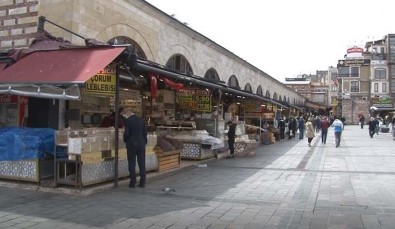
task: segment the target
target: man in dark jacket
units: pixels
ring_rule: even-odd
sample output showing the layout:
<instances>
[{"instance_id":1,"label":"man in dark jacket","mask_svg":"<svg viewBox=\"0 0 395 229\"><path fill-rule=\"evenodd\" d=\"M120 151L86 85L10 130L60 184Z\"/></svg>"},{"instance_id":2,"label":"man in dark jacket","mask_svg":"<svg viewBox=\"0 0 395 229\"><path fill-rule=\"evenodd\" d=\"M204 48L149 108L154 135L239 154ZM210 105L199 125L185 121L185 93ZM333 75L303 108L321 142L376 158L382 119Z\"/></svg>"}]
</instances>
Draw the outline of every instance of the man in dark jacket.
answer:
<instances>
[{"instance_id":1,"label":"man in dark jacket","mask_svg":"<svg viewBox=\"0 0 395 229\"><path fill-rule=\"evenodd\" d=\"M129 187L134 188L136 184L136 173L135 169L136 165L136 155L139 168L140 174L140 178L139 187L144 188L146 181L145 155L145 147L147 143L147 133L144 121L143 119L137 116L130 110L127 110L123 113L128 117L125 122L124 141L126 144L127 151L128 167L130 175L130 180Z\"/></svg>"},{"instance_id":2,"label":"man in dark jacket","mask_svg":"<svg viewBox=\"0 0 395 229\"><path fill-rule=\"evenodd\" d=\"M278 123L279 135L280 133L280 139L281 141L285 139L285 131L286 125L284 119L281 117Z\"/></svg>"},{"instance_id":3,"label":"man in dark jacket","mask_svg":"<svg viewBox=\"0 0 395 229\"><path fill-rule=\"evenodd\" d=\"M229 158L233 158L234 156L234 147L235 137L237 122L233 119L228 121L227 124L229 128L227 135L228 137L228 144L230 153Z\"/></svg>"}]
</instances>

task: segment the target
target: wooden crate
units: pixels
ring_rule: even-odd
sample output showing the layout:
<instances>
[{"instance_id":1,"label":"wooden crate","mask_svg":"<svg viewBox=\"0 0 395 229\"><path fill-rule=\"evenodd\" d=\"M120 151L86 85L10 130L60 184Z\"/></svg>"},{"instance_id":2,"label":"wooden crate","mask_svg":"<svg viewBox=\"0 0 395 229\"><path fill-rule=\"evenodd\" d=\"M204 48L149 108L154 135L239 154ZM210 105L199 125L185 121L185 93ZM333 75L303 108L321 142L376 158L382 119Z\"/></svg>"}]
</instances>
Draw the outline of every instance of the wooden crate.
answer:
<instances>
[{"instance_id":1,"label":"wooden crate","mask_svg":"<svg viewBox=\"0 0 395 229\"><path fill-rule=\"evenodd\" d=\"M158 157L158 162L159 166L158 167L158 171L162 171L178 167L180 166L181 158L181 150L179 150L164 152L161 150L157 150L156 153Z\"/></svg>"}]
</instances>

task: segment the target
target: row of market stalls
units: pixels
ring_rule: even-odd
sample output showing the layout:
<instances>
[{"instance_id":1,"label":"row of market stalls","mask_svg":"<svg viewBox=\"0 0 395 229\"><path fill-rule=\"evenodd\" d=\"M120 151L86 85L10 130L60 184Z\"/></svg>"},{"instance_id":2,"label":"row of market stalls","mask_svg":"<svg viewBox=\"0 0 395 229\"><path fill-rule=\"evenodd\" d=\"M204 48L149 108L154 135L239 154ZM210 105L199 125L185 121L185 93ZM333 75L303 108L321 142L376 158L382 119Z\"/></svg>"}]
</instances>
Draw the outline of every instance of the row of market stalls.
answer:
<instances>
[{"instance_id":1,"label":"row of market stalls","mask_svg":"<svg viewBox=\"0 0 395 229\"><path fill-rule=\"evenodd\" d=\"M149 132L147 148L147 171L165 170L179 166L182 159L197 160L213 157L220 151L226 149L226 122L235 116L238 120L237 140L240 144L239 151L248 149L248 143L255 144L259 142L264 124L275 125L275 120L282 116L295 116L303 112L301 108L283 101L278 101L229 86L222 82L173 71L155 63L139 58L125 46L111 46L86 39L86 47L76 46L44 33L27 49L5 54L0 57L0 165L0 178L39 182L44 179L53 177L54 185L64 184L79 187L109 180L114 180L116 186L119 178L128 176L126 150L122 138L123 134L121 110L128 108L144 118ZM111 126L101 126L104 119L113 117Z\"/></svg>"}]
</instances>

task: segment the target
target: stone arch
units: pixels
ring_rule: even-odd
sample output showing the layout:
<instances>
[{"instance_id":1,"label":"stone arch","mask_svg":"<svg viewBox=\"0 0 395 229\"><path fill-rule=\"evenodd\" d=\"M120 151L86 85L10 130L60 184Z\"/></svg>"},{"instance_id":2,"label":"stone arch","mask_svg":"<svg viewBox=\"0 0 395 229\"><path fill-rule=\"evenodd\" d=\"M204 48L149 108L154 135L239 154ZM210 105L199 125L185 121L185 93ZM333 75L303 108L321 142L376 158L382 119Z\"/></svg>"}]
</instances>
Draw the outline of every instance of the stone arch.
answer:
<instances>
[{"instance_id":1,"label":"stone arch","mask_svg":"<svg viewBox=\"0 0 395 229\"><path fill-rule=\"evenodd\" d=\"M175 55L182 55L187 60L190 65L192 69L197 69L195 62L194 64L194 59L189 50L184 47L185 46L177 45L178 44L166 47L163 48L163 52L162 56L158 63L163 63L164 66L168 61L169 59Z\"/></svg>"},{"instance_id":2,"label":"stone arch","mask_svg":"<svg viewBox=\"0 0 395 229\"><path fill-rule=\"evenodd\" d=\"M129 49L135 54L139 57L146 59L148 59L147 58L144 52L138 43L128 37L124 36L117 36L107 41L108 44L113 45L130 45Z\"/></svg>"},{"instance_id":3,"label":"stone arch","mask_svg":"<svg viewBox=\"0 0 395 229\"><path fill-rule=\"evenodd\" d=\"M227 85L234 88L240 89L239 82L236 76L235 75L231 75L228 81Z\"/></svg>"},{"instance_id":4,"label":"stone arch","mask_svg":"<svg viewBox=\"0 0 395 229\"><path fill-rule=\"evenodd\" d=\"M99 32L95 38L96 39L100 41L106 42L111 40L112 38L119 37L126 37L132 40L137 44L138 44L146 56L147 59L156 62L155 57L149 44L145 38L140 34L139 30L136 29L128 25L124 24L116 24L108 27Z\"/></svg>"},{"instance_id":5,"label":"stone arch","mask_svg":"<svg viewBox=\"0 0 395 229\"><path fill-rule=\"evenodd\" d=\"M276 100L277 100L277 93L275 91L273 94L273 99Z\"/></svg>"},{"instance_id":6,"label":"stone arch","mask_svg":"<svg viewBox=\"0 0 395 229\"><path fill-rule=\"evenodd\" d=\"M193 70L188 60L181 54L175 54L168 59L165 66L166 66L166 68L178 71L182 73L184 73L188 75L193 75Z\"/></svg>"},{"instance_id":7,"label":"stone arch","mask_svg":"<svg viewBox=\"0 0 395 229\"><path fill-rule=\"evenodd\" d=\"M215 81L220 81L220 79L218 73L214 68L211 68L207 70L204 76L204 78L209 79Z\"/></svg>"},{"instance_id":8,"label":"stone arch","mask_svg":"<svg viewBox=\"0 0 395 229\"><path fill-rule=\"evenodd\" d=\"M260 84L257 88L256 93L258 95L263 96L263 91L261 86Z\"/></svg>"},{"instance_id":9,"label":"stone arch","mask_svg":"<svg viewBox=\"0 0 395 229\"><path fill-rule=\"evenodd\" d=\"M244 88L244 90L249 92L252 93L252 88L250 83L247 83Z\"/></svg>"}]
</instances>

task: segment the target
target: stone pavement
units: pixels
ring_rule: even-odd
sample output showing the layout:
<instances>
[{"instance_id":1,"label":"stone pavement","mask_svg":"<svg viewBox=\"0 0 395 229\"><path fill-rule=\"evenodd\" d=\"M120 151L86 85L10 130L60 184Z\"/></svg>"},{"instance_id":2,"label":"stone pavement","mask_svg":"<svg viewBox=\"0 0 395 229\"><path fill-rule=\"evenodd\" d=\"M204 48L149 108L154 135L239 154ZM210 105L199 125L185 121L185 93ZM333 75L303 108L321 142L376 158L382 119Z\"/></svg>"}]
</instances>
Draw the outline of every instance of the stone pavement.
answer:
<instances>
[{"instance_id":1,"label":"stone pavement","mask_svg":"<svg viewBox=\"0 0 395 229\"><path fill-rule=\"evenodd\" d=\"M68 195L59 193L30 190L19 187L0 187L0 228L124 228L177 229L188 228L192 229L253 228L395 228L395 154L394 150L395 143L390 133L381 133L370 139L367 128L361 129L357 126L345 126L340 147L335 149L333 130L329 129L327 144L322 144L318 135L314 138L312 147L308 147L306 139L296 139L281 141L271 145L263 145L256 149L254 157L240 157L205 161L207 167L192 166L150 178L145 189L129 189L126 182L121 183L117 189L111 188L88 195ZM177 192L169 194L160 191L165 187L173 187Z\"/></svg>"}]
</instances>

